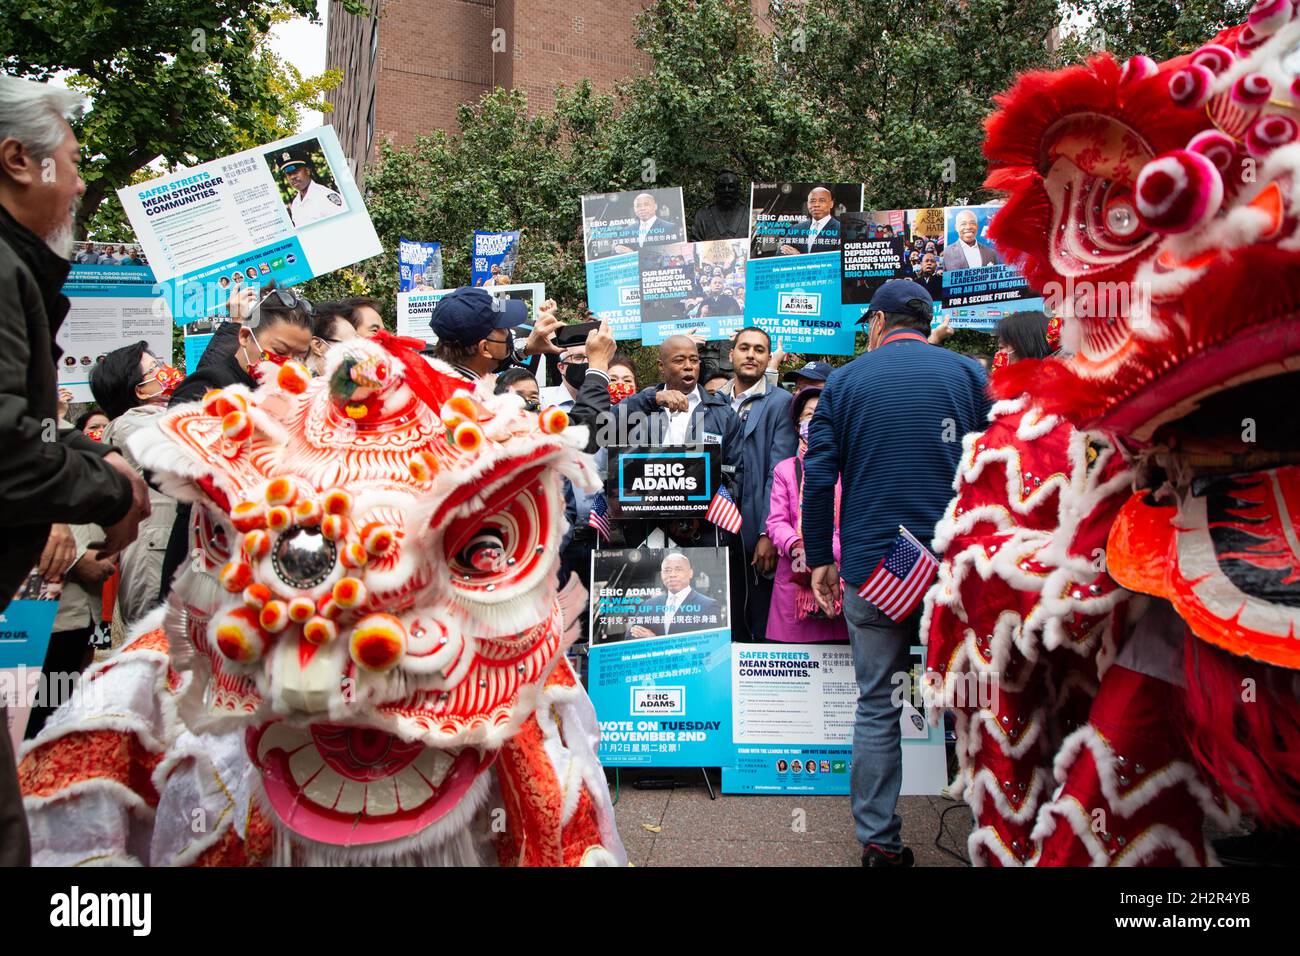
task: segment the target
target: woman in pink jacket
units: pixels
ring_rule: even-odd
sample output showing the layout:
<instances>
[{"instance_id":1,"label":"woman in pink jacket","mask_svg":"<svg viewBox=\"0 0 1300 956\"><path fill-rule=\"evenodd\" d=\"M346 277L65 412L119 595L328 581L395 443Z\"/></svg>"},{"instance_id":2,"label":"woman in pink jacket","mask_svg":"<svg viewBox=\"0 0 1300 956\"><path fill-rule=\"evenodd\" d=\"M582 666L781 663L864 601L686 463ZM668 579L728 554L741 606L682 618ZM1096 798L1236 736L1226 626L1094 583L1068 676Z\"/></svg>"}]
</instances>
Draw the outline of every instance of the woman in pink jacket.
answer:
<instances>
[{"instance_id":1,"label":"woman in pink jacket","mask_svg":"<svg viewBox=\"0 0 1300 956\"><path fill-rule=\"evenodd\" d=\"M779 554L769 615L767 638L772 641L810 643L844 642L848 640L847 628L842 613L829 620L817 606L810 584L809 571L805 561L801 527L801 505L803 478L803 457L806 449L809 425L818 404L821 387L811 386L799 391L790 407L800 437L797 455L779 462L774 469L771 500L766 532ZM833 551L837 564L841 556L838 523L839 485L836 489L836 524L833 542Z\"/></svg>"}]
</instances>

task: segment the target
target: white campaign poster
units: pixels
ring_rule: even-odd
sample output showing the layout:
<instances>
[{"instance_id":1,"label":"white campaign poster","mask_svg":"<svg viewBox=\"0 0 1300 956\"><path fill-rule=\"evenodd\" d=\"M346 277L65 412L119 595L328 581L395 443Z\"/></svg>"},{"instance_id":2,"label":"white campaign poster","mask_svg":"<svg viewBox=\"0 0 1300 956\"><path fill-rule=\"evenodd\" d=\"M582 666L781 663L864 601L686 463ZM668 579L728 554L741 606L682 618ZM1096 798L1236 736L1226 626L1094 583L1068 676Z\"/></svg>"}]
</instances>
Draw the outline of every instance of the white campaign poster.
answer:
<instances>
[{"instance_id":1,"label":"white campaign poster","mask_svg":"<svg viewBox=\"0 0 1300 956\"><path fill-rule=\"evenodd\" d=\"M240 283L264 284L273 279L281 286L291 286L381 253L381 245L331 126L325 126L117 191L156 277L163 286L176 322L182 325L217 313Z\"/></svg>"},{"instance_id":2,"label":"white campaign poster","mask_svg":"<svg viewBox=\"0 0 1300 956\"><path fill-rule=\"evenodd\" d=\"M74 250L72 269L61 291L70 299L70 309L55 339L63 353L58 365L58 386L72 392L74 402L93 401L88 379L94 365L104 354L142 340L148 342L149 350L162 361L172 364L172 320L165 301L156 294L153 274L139 244L80 242Z\"/></svg>"},{"instance_id":3,"label":"white campaign poster","mask_svg":"<svg viewBox=\"0 0 1300 956\"><path fill-rule=\"evenodd\" d=\"M430 326L430 317L436 303L453 290L441 289L431 291L398 293L396 315L397 335L423 339L431 346L437 343ZM491 294L524 301L528 305L530 322L536 320L538 309L546 298L544 282L495 286L483 290Z\"/></svg>"},{"instance_id":4,"label":"white campaign poster","mask_svg":"<svg viewBox=\"0 0 1300 956\"><path fill-rule=\"evenodd\" d=\"M732 717L735 754L731 765L723 768L723 791L729 793L805 793L846 794L850 792L853 730L858 691L849 644L737 644L732 645ZM917 708L916 673L923 658L923 648L912 647L913 669L898 676L897 693L903 760L902 795L939 794L948 781L942 728L930 727Z\"/></svg>"}]
</instances>

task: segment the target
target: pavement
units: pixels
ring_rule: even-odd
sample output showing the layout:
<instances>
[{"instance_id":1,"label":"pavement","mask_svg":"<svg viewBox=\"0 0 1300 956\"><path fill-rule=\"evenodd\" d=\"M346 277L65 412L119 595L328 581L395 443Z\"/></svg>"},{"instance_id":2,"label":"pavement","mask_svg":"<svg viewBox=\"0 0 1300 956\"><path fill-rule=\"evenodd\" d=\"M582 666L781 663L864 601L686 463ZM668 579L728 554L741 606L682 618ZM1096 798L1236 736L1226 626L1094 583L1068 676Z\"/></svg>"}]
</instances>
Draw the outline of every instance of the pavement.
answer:
<instances>
[{"instance_id":1,"label":"pavement","mask_svg":"<svg viewBox=\"0 0 1300 956\"><path fill-rule=\"evenodd\" d=\"M721 795L711 801L701 776L684 775L675 790L643 790L631 785L627 771L618 780L615 817L630 862L637 866L860 866L861 847L854 834L848 796L751 796ZM971 828L971 816L966 806L939 796L903 796L899 803L904 842L914 850L917 866L961 866L965 864L934 846L940 831L940 815L948 808L942 845L966 857L966 840ZM611 796L616 789L611 771Z\"/></svg>"}]
</instances>

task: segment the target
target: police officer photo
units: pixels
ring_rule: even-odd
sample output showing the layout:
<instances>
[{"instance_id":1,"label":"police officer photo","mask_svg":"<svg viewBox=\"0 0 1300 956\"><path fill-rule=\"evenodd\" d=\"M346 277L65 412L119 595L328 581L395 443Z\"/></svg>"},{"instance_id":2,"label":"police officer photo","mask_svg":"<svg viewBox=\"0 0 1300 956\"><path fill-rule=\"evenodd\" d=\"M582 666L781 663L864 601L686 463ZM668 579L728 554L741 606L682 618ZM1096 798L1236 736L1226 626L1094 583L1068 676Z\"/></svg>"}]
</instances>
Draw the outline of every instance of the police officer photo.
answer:
<instances>
[{"instance_id":1,"label":"police officer photo","mask_svg":"<svg viewBox=\"0 0 1300 956\"><path fill-rule=\"evenodd\" d=\"M311 157L311 147L316 141L312 140L276 151L272 156L275 167L282 179L293 191L293 196L288 205L288 210L295 227L299 228L345 211L346 205L341 193L322 180L328 177L328 168L323 174L318 173Z\"/></svg>"}]
</instances>

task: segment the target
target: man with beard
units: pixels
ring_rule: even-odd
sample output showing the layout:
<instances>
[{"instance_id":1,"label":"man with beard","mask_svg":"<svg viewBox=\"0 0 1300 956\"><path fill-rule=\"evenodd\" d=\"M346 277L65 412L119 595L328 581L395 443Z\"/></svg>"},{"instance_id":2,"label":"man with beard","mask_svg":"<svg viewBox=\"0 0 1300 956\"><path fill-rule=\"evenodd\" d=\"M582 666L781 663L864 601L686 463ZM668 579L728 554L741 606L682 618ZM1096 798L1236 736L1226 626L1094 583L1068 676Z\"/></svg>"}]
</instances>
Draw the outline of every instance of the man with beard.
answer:
<instances>
[{"instance_id":1,"label":"man with beard","mask_svg":"<svg viewBox=\"0 0 1300 956\"><path fill-rule=\"evenodd\" d=\"M718 393L728 399L741 424L741 454L743 473L740 508L743 520L740 535L743 548L733 551L732 586L738 607L733 619L733 629L741 640L764 641L772 591L772 576L777 562L777 553L766 532L775 463L795 455L799 443L790 411L792 396L766 377L772 347L769 334L759 327L748 327L737 332L730 355L735 377Z\"/></svg>"},{"instance_id":2,"label":"man with beard","mask_svg":"<svg viewBox=\"0 0 1300 956\"><path fill-rule=\"evenodd\" d=\"M0 549L0 612L38 562L59 580L75 558L72 542L51 537L52 524L98 524L106 532L99 553L117 553L135 538L139 521L150 513L148 488L120 454L72 429L58 430L56 364L62 353L54 339L70 307L60 290L71 268L74 213L85 186L79 174L80 147L66 119L82 107L81 97L64 89L0 76L0 446L5 452L0 458L0 524L4 542ZM25 818L18 792L4 709L0 706L0 865L25 865L29 857ZM42 556L48 545L64 553Z\"/></svg>"}]
</instances>

